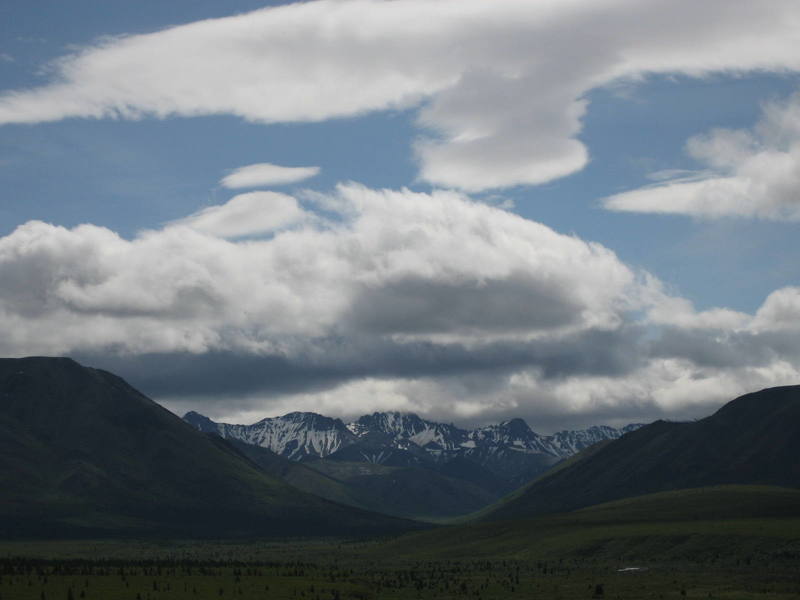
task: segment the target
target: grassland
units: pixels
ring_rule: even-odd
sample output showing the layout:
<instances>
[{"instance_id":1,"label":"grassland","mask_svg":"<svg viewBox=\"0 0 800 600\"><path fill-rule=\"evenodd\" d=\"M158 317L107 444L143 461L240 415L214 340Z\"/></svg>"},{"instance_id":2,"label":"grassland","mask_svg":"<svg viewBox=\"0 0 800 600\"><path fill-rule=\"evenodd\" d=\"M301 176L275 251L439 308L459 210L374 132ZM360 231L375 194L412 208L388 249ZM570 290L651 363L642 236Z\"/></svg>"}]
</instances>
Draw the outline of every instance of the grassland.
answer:
<instances>
[{"instance_id":1,"label":"grassland","mask_svg":"<svg viewBox=\"0 0 800 600\"><path fill-rule=\"evenodd\" d=\"M779 488L731 486L657 494L610 503L570 513L522 521L465 525L369 542L338 539L234 542L206 541L120 542L116 541L0 542L0 600L132 600L232 598L400 600L405 599L578 599L715 598L733 600L800 598L800 492Z\"/></svg>"}]
</instances>

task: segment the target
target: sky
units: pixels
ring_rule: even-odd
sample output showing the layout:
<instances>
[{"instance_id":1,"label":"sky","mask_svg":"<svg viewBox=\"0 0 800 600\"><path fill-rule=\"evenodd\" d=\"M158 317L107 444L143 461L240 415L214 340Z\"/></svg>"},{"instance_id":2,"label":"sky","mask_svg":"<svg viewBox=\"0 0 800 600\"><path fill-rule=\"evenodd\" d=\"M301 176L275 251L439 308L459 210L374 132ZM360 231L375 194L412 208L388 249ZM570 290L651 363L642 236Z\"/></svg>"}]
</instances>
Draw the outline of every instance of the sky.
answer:
<instances>
[{"instance_id":1,"label":"sky","mask_svg":"<svg viewBox=\"0 0 800 600\"><path fill-rule=\"evenodd\" d=\"M111 370L178 414L193 409L219 420L244 423L301 409L346 418L378 410L398 410L468 426L523 416L536 431L702 417L741 393L800 382L800 5L794 0L669 0L316 0L300 3L192 0L89 1L5 0L0 12L0 356L69 355L88 365Z\"/></svg>"}]
</instances>

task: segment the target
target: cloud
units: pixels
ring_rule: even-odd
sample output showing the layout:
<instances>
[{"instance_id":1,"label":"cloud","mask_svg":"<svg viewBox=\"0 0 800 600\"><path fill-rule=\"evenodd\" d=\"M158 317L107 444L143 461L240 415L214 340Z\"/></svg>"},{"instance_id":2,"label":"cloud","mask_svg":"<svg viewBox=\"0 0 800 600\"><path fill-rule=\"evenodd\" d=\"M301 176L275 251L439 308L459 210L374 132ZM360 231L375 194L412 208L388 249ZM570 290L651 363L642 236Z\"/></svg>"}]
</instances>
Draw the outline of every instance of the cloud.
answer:
<instances>
[{"instance_id":1,"label":"cloud","mask_svg":"<svg viewBox=\"0 0 800 600\"><path fill-rule=\"evenodd\" d=\"M710 330L714 329L723 330L735 330L746 327L752 319L751 315L725 308L712 308L698 312L689 300L668 292L663 284L653 277L648 275L644 293L647 297L645 303L648 307L646 316L649 323L654 325L673 327L686 330Z\"/></svg>"},{"instance_id":2,"label":"cloud","mask_svg":"<svg viewBox=\"0 0 800 600\"><path fill-rule=\"evenodd\" d=\"M521 368L514 371L444 375L437 377L368 377L351 379L319 389L309 388L267 397L261 394L210 397L202 395L161 396L162 401L178 414L196 409L228 422L251 423L267 415L274 416L297 410L312 411L347 419L377 410L394 410L414 412L433 419L470 426L495 422L521 416L539 433L550 433L561 429L586 427L598 424L618 426L662 418L684 420L708 416L724 403L743 393L776 385L796 384L800 376L796 363L773 361L766 365L724 369L696 366L686 359L651 358L625 374L575 374L568 377L544 378L533 368Z\"/></svg>"},{"instance_id":3,"label":"cloud","mask_svg":"<svg viewBox=\"0 0 800 600\"><path fill-rule=\"evenodd\" d=\"M279 185L299 182L316 176L320 171L320 167L288 167L265 163L258 163L234 169L220 181L221 185L230 189L236 189Z\"/></svg>"},{"instance_id":4,"label":"cloud","mask_svg":"<svg viewBox=\"0 0 800 600\"><path fill-rule=\"evenodd\" d=\"M208 207L190 216L172 223L177 226L185 226L200 232L224 238L234 238L269 233L298 224L313 217L299 206L295 198L284 194L265 191L256 191L235 196L223 205Z\"/></svg>"},{"instance_id":5,"label":"cloud","mask_svg":"<svg viewBox=\"0 0 800 600\"><path fill-rule=\"evenodd\" d=\"M554 232L545 226L450 192L419 193L369 189L350 183L328 196L313 199L339 211L339 219L329 222L309 220L292 197L265 191L237 196L223 206L209 208L159 230L143 232L129 242L105 228L88 225L67 229L39 222L26 223L0 241L0 319L15 333L0 344L5 353L63 352L108 346L131 352L238 350L269 352L293 346L297 339L343 335L389 336L402 340L483 343L616 327L635 301L635 274L604 247ZM238 242L226 239L270 231L272 237Z\"/></svg>"},{"instance_id":6,"label":"cloud","mask_svg":"<svg viewBox=\"0 0 800 600\"><path fill-rule=\"evenodd\" d=\"M757 312L752 324L753 329L757 331L797 331L800 327L800 287L791 286L779 289L771 293Z\"/></svg>"},{"instance_id":7,"label":"cloud","mask_svg":"<svg viewBox=\"0 0 800 600\"><path fill-rule=\"evenodd\" d=\"M127 240L105 228L87 224L69 229L32 220L0 240L0 352L4 355L71 354L88 364L113 370L176 410L194 408L227 418L307 408L341 416L382 408L411 409L432 417L477 422L522 415L541 428L703 414L712 405L759 386L788 383L799 374L800 344L790 330L800 311L800 292L792 287L775 290L753 316L718 307L699 311L651 276L635 272L603 246L558 233L541 224L453 192L416 193L406 190L375 190L348 183L329 193L306 193L301 200L335 213L333 219L307 218L295 197L257 191ZM272 208L278 204L297 217L277 224Z\"/></svg>"},{"instance_id":8,"label":"cloud","mask_svg":"<svg viewBox=\"0 0 800 600\"><path fill-rule=\"evenodd\" d=\"M106 229L88 224L69 229L30 221L0 241L0 326L5 332L0 347L4 355L71 354L92 365L113 370L176 410L199 409L232 420L305 409L346 416L387 408L417 411L430 417L476 423L523 415L542 431L601 422L615 424L664 417L701 416L732 396L760 387L789 383L799 375L800 344L786 327L797 321L800 293L795 287L776 290L753 316L721 308L698 311L685 299L666 293L662 284L650 276L636 274L606 249L452 192L419 193L369 189L350 183L332 193L304 198L338 211L336 220L306 219L263 238L225 238L218 227L202 231L180 221L126 240ZM256 218L240 213L243 223Z\"/></svg>"},{"instance_id":9,"label":"cloud","mask_svg":"<svg viewBox=\"0 0 800 600\"><path fill-rule=\"evenodd\" d=\"M714 72L799 69L800 9L794 0L730 2L726 0L688 1L585 0L522 2L515 0L400 0L386 3L373 0L319 0L259 10L227 18L206 20L147 34L104 39L56 62L52 80L42 87L10 91L0 96L0 123L31 123L69 118L136 118L232 114L257 123L313 122L386 110L418 108L418 124L423 130L415 145L422 179L437 185L475 191L521 184L537 184L573 173L585 166L589 155L579 137L588 91L621 79L635 79L649 73L681 73L698 77Z\"/></svg>"},{"instance_id":10,"label":"cloud","mask_svg":"<svg viewBox=\"0 0 800 600\"><path fill-rule=\"evenodd\" d=\"M707 170L691 178L669 178L655 185L615 195L605 199L604 204L609 210L689 215L703 218L740 217L800 221L800 197L797 192L800 187L800 92L783 102L773 102L765 105L761 120L751 131L719 129L689 139L686 146L690 156L707 166Z\"/></svg>"}]
</instances>

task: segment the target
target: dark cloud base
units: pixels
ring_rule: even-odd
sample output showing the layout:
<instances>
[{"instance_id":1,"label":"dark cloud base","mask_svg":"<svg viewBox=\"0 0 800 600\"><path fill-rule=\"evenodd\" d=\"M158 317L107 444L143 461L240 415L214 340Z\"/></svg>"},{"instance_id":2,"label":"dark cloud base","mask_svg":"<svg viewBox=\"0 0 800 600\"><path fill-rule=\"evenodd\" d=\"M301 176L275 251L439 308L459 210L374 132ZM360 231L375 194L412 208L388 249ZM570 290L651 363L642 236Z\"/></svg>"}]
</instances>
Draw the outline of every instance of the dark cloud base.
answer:
<instances>
[{"instance_id":1,"label":"dark cloud base","mask_svg":"<svg viewBox=\"0 0 800 600\"><path fill-rule=\"evenodd\" d=\"M82 363L118 373L146 393L155 397L226 397L257 394L266 396L323 390L350 380L366 378L416 378L507 373L526 368L534 368L540 377L548 379L579 375L623 375L640 366L642 355L637 343L640 331L632 326L612 331L589 331L556 339L524 342L499 342L472 348L459 344L436 344L428 342L397 343L372 339L350 340L331 338L320 340L291 356L246 354L233 352L183 353L152 353L137 355L109 353L82 353L74 356Z\"/></svg>"}]
</instances>

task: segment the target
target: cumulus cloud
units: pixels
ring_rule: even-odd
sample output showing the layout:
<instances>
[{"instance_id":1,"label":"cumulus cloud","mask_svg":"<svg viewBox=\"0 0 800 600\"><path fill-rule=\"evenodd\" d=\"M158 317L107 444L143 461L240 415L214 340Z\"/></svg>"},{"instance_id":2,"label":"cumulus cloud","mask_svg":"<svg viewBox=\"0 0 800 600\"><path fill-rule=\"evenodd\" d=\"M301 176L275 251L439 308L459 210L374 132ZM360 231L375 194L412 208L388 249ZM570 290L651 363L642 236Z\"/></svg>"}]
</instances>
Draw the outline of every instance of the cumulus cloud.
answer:
<instances>
[{"instance_id":1,"label":"cumulus cloud","mask_svg":"<svg viewBox=\"0 0 800 600\"><path fill-rule=\"evenodd\" d=\"M276 165L269 163L258 163L237 168L233 170L220 181L221 185L230 189L236 189L279 185L299 182L314 177L320 172L320 168L315 166L309 167L289 167Z\"/></svg>"},{"instance_id":2,"label":"cumulus cloud","mask_svg":"<svg viewBox=\"0 0 800 600\"><path fill-rule=\"evenodd\" d=\"M726 308L717 307L701 311L697 311L692 303L688 299L669 293L661 282L650 275L646 275L647 284L643 292L647 297L647 321L653 325L666 326L689 330L694 329L707 329L734 330L745 327L752 319L751 315Z\"/></svg>"},{"instance_id":3,"label":"cumulus cloud","mask_svg":"<svg viewBox=\"0 0 800 600\"><path fill-rule=\"evenodd\" d=\"M375 111L419 107L418 124L425 130L415 146L423 179L438 185L474 190L540 183L575 172L586 164L589 153L578 139L588 91L621 78L636 78L648 73L681 73L697 76L719 71L800 70L800 10L794 0L730 2L726 0L693 1L577 0L554 2L522 2L518 0L398 0L390 3L373 0L317 0L255 11L233 17L201 21L149 34L106 39L57 61L52 82L38 88L10 91L0 97L0 123L30 123L74 117L129 118L231 114L262 123L317 121Z\"/></svg>"},{"instance_id":4,"label":"cumulus cloud","mask_svg":"<svg viewBox=\"0 0 800 600\"><path fill-rule=\"evenodd\" d=\"M800 287L790 286L775 291L769 295L763 304L758 310L753 321L752 327L757 331L797 331L800 327Z\"/></svg>"},{"instance_id":5,"label":"cumulus cloud","mask_svg":"<svg viewBox=\"0 0 800 600\"><path fill-rule=\"evenodd\" d=\"M328 197L315 199L339 210L340 221L313 223L273 232L272 237L239 242L222 239L274 230L289 223L299 224L304 214L291 196L264 192L245 194L155 231L147 231L129 241L104 228L88 225L69 229L30 221L0 241L0 316L15 334L1 342L4 352L67 352L84 347L112 346L131 351L205 351L215 349L271 351L292 345L293 338L359 334L411 339L479 343L616 327L635 301L635 276L609 249L556 233L548 227L449 192L378 191L347 184ZM76 328L53 326L62 321Z\"/></svg>"},{"instance_id":6,"label":"cumulus cloud","mask_svg":"<svg viewBox=\"0 0 800 600\"><path fill-rule=\"evenodd\" d=\"M112 369L175 409L196 408L228 419L304 408L344 416L386 408L414 410L432 417L476 422L522 415L541 428L700 414L713 404L757 387L790 382L800 367L800 346L791 330L800 312L800 291L792 287L774 291L753 316L721 308L699 311L648 274L637 274L605 247L556 232L543 225L453 192L416 193L406 190L376 190L349 183L328 194L308 193L302 199L336 213L332 221L305 217L296 198L282 194L254 192L128 240L103 227L84 225L70 229L33 220L0 239L0 353L5 355L72 354L87 364ZM292 218L278 223L270 210L281 202Z\"/></svg>"},{"instance_id":7,"label":"cumulus cloud","mask_svg":"<svg viewBox=\"0 0 800 600\"><path fill-rule=\"evenodd\" d=\"M668 178L655 185L611 196L603 201L606 208L619 211L682 214L705 218L744 217L778 220L800 220L800 92L785 101L769 103L765 106L761 120L751 131L719 129L689 139L686 146L688 154L707 168L692 178Z\"/></svg>"},{"instance_id":8,"label":"cumulus cloud","mask_svg":"<svg viewBox=\"0 0 800 600\"><path fill-rule=\"evenodd\" d=\"M298 224L313 217L298 205L296 199L288 195L265 191L256 191L235 196L223 205L211 206L173 223L177 226L185 226L204 233L225 238L235 238L267 233Z\"/></svg>"}]
</instances>

